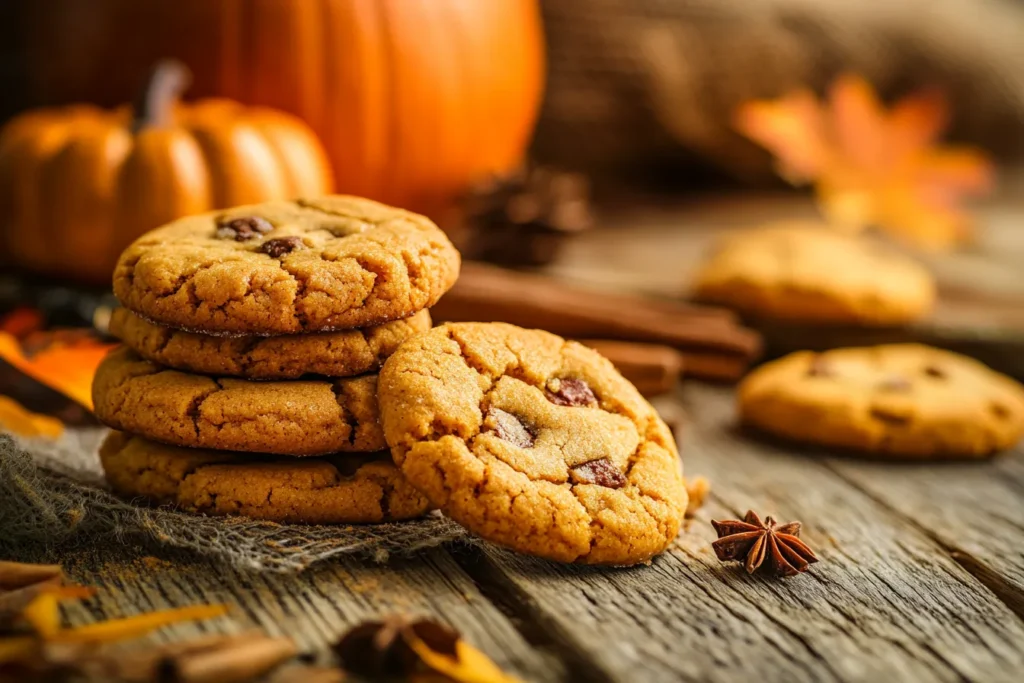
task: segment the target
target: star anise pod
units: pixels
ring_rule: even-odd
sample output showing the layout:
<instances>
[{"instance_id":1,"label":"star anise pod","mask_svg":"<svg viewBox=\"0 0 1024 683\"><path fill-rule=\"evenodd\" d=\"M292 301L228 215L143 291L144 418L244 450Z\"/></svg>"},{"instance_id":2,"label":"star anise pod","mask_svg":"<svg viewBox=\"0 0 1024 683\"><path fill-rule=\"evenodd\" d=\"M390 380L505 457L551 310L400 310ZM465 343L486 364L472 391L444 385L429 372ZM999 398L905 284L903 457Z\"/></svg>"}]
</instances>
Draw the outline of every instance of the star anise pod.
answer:
<instances>
[{"instance_id":1,"label":"star anise pod","mask_svg":"<svg viewBox=\"0 0 1024 683\"><path fill-rule=\"evenodd\" d=\"M592 223L589 199L589 184L584 176L541 166L529 166L506 176L489 178L473 187L460 201L460 221L446 228L465 258L487 261L507 265L542 265L552 261L567 236L590 227Z\"/></svg>"},{"instance_id":2,"label":"star anise pod","mask_svg":"<svg viewBox=\"0 0 1024 683\"><path fill-rule=\"evenodd\" d=\"M416 671L421 661L408 644L412 638L417 638L427 644L431 650L454 656L459 634L447 626L428 619L413 620L403 615L392 615L381 621L364 622L349 630L334 647L346 670L374 679L381 677L406 676Z\"/></svg>"},{"instance_id":3,"label":"star anise pod","mask_svg":"<svg viewBox=\"0 0 1024 683\"><path fill-rule=\"evenodd\" d=\"M814 553L799 537L801 526L800 521L778 525L770 515L763 522L756 513L751 510L746 513L744 520L711 521L719 537L712 545L717 557L723 561L743 561L748 573L752 573L762 567L776 576L791 576L807 570L809 564L819 561Z\"/></svg>"}]
</instances>

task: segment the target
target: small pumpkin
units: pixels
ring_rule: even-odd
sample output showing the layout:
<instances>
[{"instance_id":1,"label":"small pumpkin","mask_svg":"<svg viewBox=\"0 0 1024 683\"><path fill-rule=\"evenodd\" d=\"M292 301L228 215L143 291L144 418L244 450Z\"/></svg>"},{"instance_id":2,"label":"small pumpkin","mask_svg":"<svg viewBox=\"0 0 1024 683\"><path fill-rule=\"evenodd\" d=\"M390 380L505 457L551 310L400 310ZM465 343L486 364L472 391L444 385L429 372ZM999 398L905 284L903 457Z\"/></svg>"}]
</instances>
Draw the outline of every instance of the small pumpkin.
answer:
<instances>
[{"instance_id":1,"label":"small pumpkin","mask_svg":"<svg viewBox=\"0 0 1024 683\"><path fill-rule=\"evenodd\" d=\"M508 174L523 162L540 105L544 75L544 41L539 0L87 0L0 0L19 8L9 23L22 38L9 46L23 66L23 87L40 103L67 103L78 99L113 104L126 97L140 77L139 66L166 56L184 61L196 75L193 90L199 96L226 96L250 105L268 106L299 116L318 134L334 166L337 190L436 216L474 183L490 176Z\"/></svg>"},{"instance_id":2,"label":"small pumpkin","mask_svg":"<svg viewBox=\"0 0 1024 683\"><path fill-rule=\"evenodd\" d=\"M177 62L163 62L155 68L136 104L111 111L85 105L31 111L11 120L0 132L0 216L7 256L23 269L95 283L108 282L119 253L138 235L180 216L247 203L328 193L333 187L328 160L315 134L298 118L270 109L245 107L227 99L209 99L186 105L178 102L190 79L187 69Z\"/></svg>"}]
</instances>

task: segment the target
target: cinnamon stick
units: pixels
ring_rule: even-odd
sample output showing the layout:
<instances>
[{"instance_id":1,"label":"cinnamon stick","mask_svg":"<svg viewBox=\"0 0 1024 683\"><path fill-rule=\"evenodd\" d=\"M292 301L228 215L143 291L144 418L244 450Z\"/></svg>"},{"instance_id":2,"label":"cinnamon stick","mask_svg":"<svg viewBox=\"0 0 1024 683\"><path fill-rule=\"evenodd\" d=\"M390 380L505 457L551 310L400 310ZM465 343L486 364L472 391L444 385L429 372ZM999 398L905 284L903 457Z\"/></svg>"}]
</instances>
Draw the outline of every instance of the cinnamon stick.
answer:
<instances>
[{"instance_id":1,"label":"cinnamon stick","mask_svg":"<svg viewBox=\"0 0 1024 683\"><path fill-rule=\"evenodd\" d=\"M176 683L234 683L251 680L269 671L297 654L298 650L294 642L288 637L260 637L236 638L219 646L165 660L160 667L160 680Z\"/></svg>"},{"instance_id":2,"label":"cinnamon stick","mask_svg":"<svg viewBox=\"0 0 1024 683\"><path fill-rule=\"evenodd\" d=\"M750 364L751 359L728 354L709 352L700 352L684 350L682 354L685 368L688 375L707 380L726 382L734 382L741 378L745 373Z\"/></svg>"},{"instance_id":3,"label":"cinnamon stick","mask_svg":"<svg viewBox=\"0 0 1024 683\"><path fill-rule=\"evenodd\" d=\"M714 379L733 378L735 366L744 368L760 353L760 338L757 333L738 324L733 314L727 310L635 295L597 291L571 286L553 277L519 272L472 262L464 263L460 279L431 311L436 321L504 321L524 327L545 329L565 337L601 339L661 344L673 347L687 353L697 353L698 364L686 371L700 377L707 366Z\"/></svg>"},{"instance_id":4,"label":"cinnamon stick","mask_svg":"<svg viewBox=\"0 0 1024 683\"><path fill-rule=\"evenodd\" d=\"M62 568L58 565L50 565L34 564L6 561L0 561L0 590L12 590L43 582L59 581L62 576Z\"/></svg>"},{"instance_id":5,"label":"cinnamon stick","mask_svg":"<svg viewBox=\"0 0 1024 683\"><path fill-rule=\"evenodd\" d=\"M683 354L669 346L606 340L580 340L585 345L594 349L611 361L623 376L627 379L645 396L653 396L669 392L673 389L684 367Z\"/></svg>"}]
</instances>

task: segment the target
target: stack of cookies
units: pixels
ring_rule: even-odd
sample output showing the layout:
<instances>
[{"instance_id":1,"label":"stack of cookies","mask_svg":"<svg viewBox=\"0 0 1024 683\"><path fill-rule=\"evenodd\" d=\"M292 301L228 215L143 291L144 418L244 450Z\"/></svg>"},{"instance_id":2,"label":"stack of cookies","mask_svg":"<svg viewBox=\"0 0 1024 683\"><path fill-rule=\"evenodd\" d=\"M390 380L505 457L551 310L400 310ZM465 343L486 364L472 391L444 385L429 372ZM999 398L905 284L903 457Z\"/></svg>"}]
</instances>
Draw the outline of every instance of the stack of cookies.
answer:
<instances>
[{"instance_id":1,"label":"stack of cookies","mask_svg":"<svg viewBox=\"0 0 1024 683\"><path fill-rule=\"evenodd\" d=\"M667 548L677 535L687 502L675 440L649 403L598 352L546 332L497 323L458 323L432 328L428 310L456 281L460 256L440 230L424 217L356 198L330 197L311 201L269 203L183 219L143 236L124 252L115 272L114 291L125 307L113 315L111 329L125 343L100 365L93 386L96 417L115 429L100 451L110 485L123 494L203 512L299 523L345 523L408 519L436 507L480 537L531 554L567 562L626 565L646 561Z\"/></svg>"},{"instance_id":2,"label":"stack of cookies","mask_svg":"<svg viewBox=\"0 0 1024 683\"><path fill-rule=\"evenodd\" d=\"M185 218L142 236L123 253L114 275L114 292L124 306L111 317L111 332L125 342L98 367L93 389L96 416L115 430L101 447L101 459L111 486L123 494L212 514L242 514L258 519L307 523L373 522L411 518L430 510L430 500L407 483L391 460L378 418L376 371L403 341L432 327L428 309L455 283L461 259L444 234L425 217L362 199L338 196L293 202L274 202Z\"/></svg>"}]
</instances>

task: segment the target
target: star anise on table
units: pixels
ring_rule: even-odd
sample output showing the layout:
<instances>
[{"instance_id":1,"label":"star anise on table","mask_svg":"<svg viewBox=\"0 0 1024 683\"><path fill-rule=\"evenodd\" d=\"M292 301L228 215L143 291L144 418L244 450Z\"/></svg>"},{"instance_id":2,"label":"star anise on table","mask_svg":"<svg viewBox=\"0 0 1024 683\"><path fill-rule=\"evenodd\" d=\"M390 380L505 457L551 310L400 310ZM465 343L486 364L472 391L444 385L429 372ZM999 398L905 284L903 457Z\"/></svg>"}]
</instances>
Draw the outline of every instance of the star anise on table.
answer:
<instances>
[{"instance_id":1,"label":"star anise on table","mask_svg":"<svg viewBox=\"0 0 1024 683\"><path fill-rule=\"evenodd\" d=\"M742 520L711 521L719 537L712 545L717 557L723 561L743 561L748 573L755 573L759 568L776 576L792 576L807 570L809 565L818 561L812 549L799 539L802 524L798 521L778 525L770 515L763 521L750 509Z\"/></svg>"},{"instance_id":2,"label":"star anise on table","mask_svg":"<svg viewBox=\"0 0 1024 683\"><path fill-rule=\"evenodd\" d=\"M431 649L454 655L456 642L459 638L458 634L448 627L428 619L412 619L402 615L392 615L380 621L365 622L351 629L336 645L335 649L346 669L355 673L370 677L400 676L409 674L417 668L419 660L409 644L410 639L418 638L426 642Z\"/></svg>"}]
</instances>

